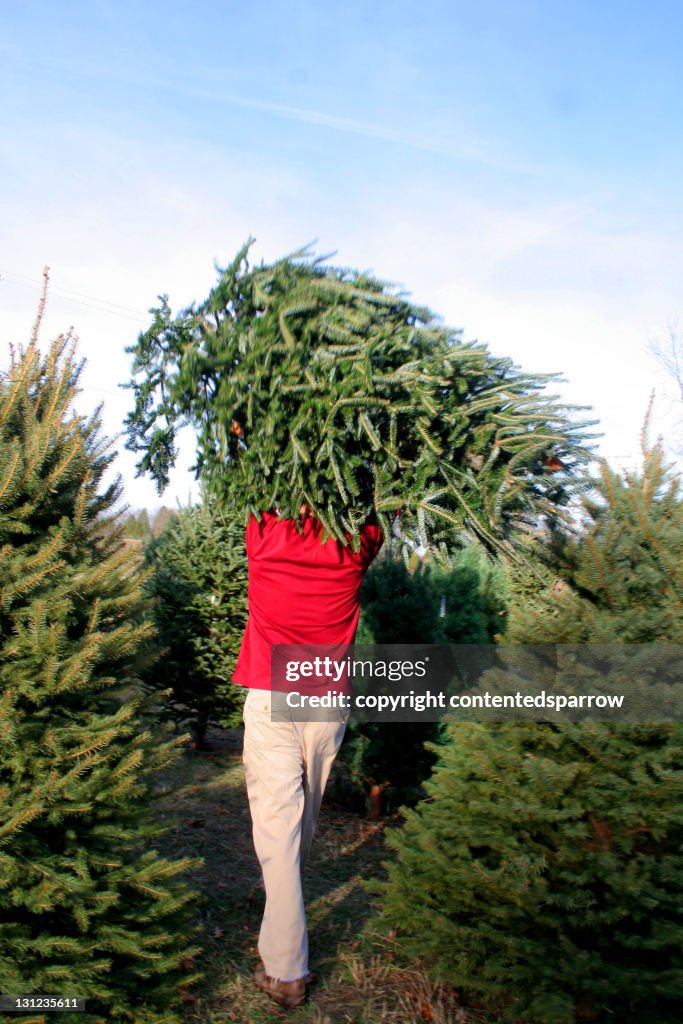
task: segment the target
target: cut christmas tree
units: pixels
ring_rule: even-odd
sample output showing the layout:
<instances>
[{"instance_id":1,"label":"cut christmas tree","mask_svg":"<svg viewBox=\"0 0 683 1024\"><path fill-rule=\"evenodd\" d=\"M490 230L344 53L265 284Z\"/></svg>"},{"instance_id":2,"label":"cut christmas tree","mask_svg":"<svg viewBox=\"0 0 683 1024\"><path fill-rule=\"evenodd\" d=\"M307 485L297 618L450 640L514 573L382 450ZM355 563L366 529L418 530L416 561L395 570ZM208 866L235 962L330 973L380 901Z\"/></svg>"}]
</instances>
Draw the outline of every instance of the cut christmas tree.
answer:
<instances>
[{"instance_id":1,"label":"cut christmas tree","mask_svg":"<svg viewBox=\"0 0 683 1024\"><path fill-rule=\"evenodd\" d=\"M132 348L135 405L127 420L129 448L141 454L139 472L149 472L163 491L177 454L176 433L180 426L192 424L198 437L196 470L212 495L246 515L276 508L293 519L307 504L331 536L357 544L361 525L374 517L389 537L398 510L405 544L421 544L443 553L462 532L479 538L491 551L507 548L518 526L558 513L589 454L589 425L544 389L555 377L523 373L508 359L494 357L483 344L462 342L459 332L442 325L434 315L370 275L332 267L302 251L269 265L250 267L247 242L205 300L173 316L165 296L152 324Z\"/></svg>"}]
</instances>

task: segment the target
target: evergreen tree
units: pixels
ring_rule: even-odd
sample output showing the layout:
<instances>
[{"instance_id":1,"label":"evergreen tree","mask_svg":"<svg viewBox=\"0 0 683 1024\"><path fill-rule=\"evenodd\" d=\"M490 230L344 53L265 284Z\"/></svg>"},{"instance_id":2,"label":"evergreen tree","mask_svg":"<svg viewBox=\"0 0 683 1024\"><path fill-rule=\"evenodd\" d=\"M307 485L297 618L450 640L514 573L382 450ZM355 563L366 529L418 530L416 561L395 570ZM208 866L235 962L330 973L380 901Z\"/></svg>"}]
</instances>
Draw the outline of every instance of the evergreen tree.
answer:
<instances>
[{"instance_id":1,"label":"evergreen tree","mask_svg":"<svg viewBox=\"0 0 683 1024\"><path fill-rule=\"evenodd\" d=\"M584 501L584 523L574 531L555 531L543 547L537 547L535 563L540 565L545 584L515 603L511 613L511 641L530 643L683 643L683 530L680 523L683 500L680 477L669 472L660 446L646 450L642 472L619 474L603 462L593 491ZM524 585L525 571L519 567L512 573L517 589Z\"/></svg>"},{"instance_id":2,"label":"evergreen tree","mask_svg":"<svg viewBox=\"0 0 683 1024\"><path fill-rule=\"evenodd\" d=\"M438 546L464 530L494 550L504 550L517 524L559 514L568 485L587 456L585 426L574 422L569 411L543 389L554 377L524 374L507 359L494 358L482 344L463 343L458 332L441 325L429 310L416 306L370 275L331 267L302 251L268 266L249 268L247 243L204 301L173 316L165 296L152 324L132 348L135 406L127 420L129 448L142 454L138 469L151 473L162 491L176 456L175 437L178 426L192 423L198 436L196 471L214 497L244 515L276 507L294 519L305 502L332 536L358 544L361 524L375 517L389 539L396 510L401 508L401 532L408 550L419 542L445 552Z\"/></svg>"},{"instance_id":3,"label":"evergreen tree","mask_svg":"<svg viewBox=\"0 0 683 1024\"><path fill-rule=\"evenodd\" d=\"M363 582L361 593L361 614L363 633L357 641L375 644L403 643L408 644L428 644L440 642L440 597L428 565L422 562L411 572L402 558L397 557L391 545L370 568Z\"/></svg>"},{"instance_id":4,"label":"evergreen tree","mask_svg":"<svg viewBox=\"0 0 683 1024\"><path fill-rule=\"evenodd\" d=\"M434 642L469 645L493 643L497 637L505 632L508 609L507 578L509 569L501 562L493 562L486 555L480 545L473 544L451 557L452 566L445 570L436 566L432 567L433 585L439 596L440 627Z\"/></svg>"},{"instance_id":5,"label":"evergreen tree","mask_svg":"<svg viewBox=\"0 0 683 1024\"><path fill-rule=\"evenodd\" d=\"M150 541L152 534L147 510L145 508L138 513L129 513L125 518L123 524L125 537L146 544Z\"/></svg>"},{"instance_id":6,"label":"evergreen tree","mask_svg":"<svg viewBox=\"0 0 683 1024\"><path fill-rule=\"evenodd\" d=\"M244 692L231 681L247 618L247 565L242 524L228 519L214 503L207 502L200 506L183 510L167 530L149 545L147 557L154 570L147 589L154 600L154 618L158 640L162 649L159 661L144 675L148 686L169 688L166 709L178 722L191 725L197 745L202 747L208 723L212 719L225 726L240 725Z\"/></svg>"},{"instance_id":7,"label":"evergreen tree","mask_svg":"<svg viewBox=\"0 0 683 1024\"><path fill-rule=\"evenodd\" d=\"M451 725L424 803L407 814L405 825L389 839L396 856L383 889L383 921L398 929L403 951L422 957L435 977L462 987L466 995L484 998L501 1020L561 1024L626 1020L633 1024L670 1024L679 1019L683 990L683 800L683 729L679 723L627 724L589 722L559 724ZM637 643L680 642L683 629L683 504L678 481L666 472L659 449L646 452L643 473L621 477L604 466L584 531L553 545L553 557L541 573L548 581L531 600L510 602L510 640L515 643L589 642Z\"/></svg>"},{"instance_id":8,"label":"evergreen tree","mask_svg":"<svg viewBox=\"0 0 683 1024\"><path fill-rule=\"evenodd\" d=\"M101 438L99 410L87 419L72 411L80 370L70 338L60 337L42 358L37 347L38 322L29 346L12 354L10 372L0 385L0 991L11 994L60 994L86 997L86 1013L60 1013L61 1021L94 1024L106 1021L154 1024L179 1022L180 990L192 982L188 891L182 876L195 861L165 859L153 849L163 832L148 821L154 773L177 757L180 743L150 730L151 714L135 681L152 627L144 620L140 560L125 542L116 508L121 491L118 480L103 488L103 477L113 459L109 442ZM47 1022L45 1014L13 1015L16 1021Z\"/></svg>"},{"instance_id":9,"label":"evergreen tree","mask_svg":"<svg viewBox=\"0 0 683 1024\"><path fill-rule=\"evenodd\" d=\"M683 867L680 854L683 832L681 791L682 745L672 726L631 728L625 731L597 723L556 727L527 724L491 726L459 723L449 726L449 741L438 748L439 765L426 785L426 800L406 814L405 825L388 838L397 859L387 865L389 876L382 894L382 922L398 931L397 942L404 954L420 958L435 979L459 988L465 1000L483 1000L496 1021L530 1024L625 1021L631 1024L676 1024L680 1018Z\"/></svg>"},{"instance_id":10,"label":"evergreen tree","mask_svg":"<svg viewBox=\"0 0 683 1024\"><path fill-rule=\"evenodd\" d=\"M363 583L361 621L356 640L357 644L490 644L504 627L506 602L505 575L501 566L493 564L476 544L450 556L452 567L443 571L427 561L419 561L411 572L390 546L370 569ZM422 786L437 760L432 744L441 742L444 727L438 722L358 722L351 716L337 769L336 784L338 795L359 804L361 795L373 817L393 810L401 804L414 804L423 794Z\"/></svg>"}]
</instances>

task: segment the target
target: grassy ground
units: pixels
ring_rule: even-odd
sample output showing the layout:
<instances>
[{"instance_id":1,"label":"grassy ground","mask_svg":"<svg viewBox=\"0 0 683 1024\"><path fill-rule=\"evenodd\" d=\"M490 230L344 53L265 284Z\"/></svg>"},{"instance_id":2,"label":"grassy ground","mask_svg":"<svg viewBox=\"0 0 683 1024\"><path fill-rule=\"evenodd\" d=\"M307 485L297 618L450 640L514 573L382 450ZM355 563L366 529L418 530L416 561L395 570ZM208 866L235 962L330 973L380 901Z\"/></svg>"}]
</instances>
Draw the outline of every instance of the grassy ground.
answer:
<instances>
[{"instance_id":1,"label":"grassy ground","mask_svg":"<svg viewBox=\"0 0 683 1024\"><path fill-rule=\"evenodd\" d=\"M306 871L305 886L312 968L320 976L305 1006L289 1012L278 1007L252 984L251 973L258 960L256 943L263 906L263 894L259 885L260 873L251 842L251 825L243 778L240 731L209 731L207 752L187 749L162 780L173 790L158 801L156 814L172 826L164 841L164 852L171 857L187 855L204 857L204 865L188 882L202 895L197 907L202 931L199 942L204 952L195 965L205 976L186 1004L186 1024L270 1024L286 1019L295 1024L472 1024L476 1019L459 1007L456 993L433 989L420 970L409 970L394 963L390 938L377 936L374 954L360 949L358 935L372 915L371 900L359 881L382 874L384 821L368 821L326 801L323 806L311 861Z\"/></svg>"}]
</instances>

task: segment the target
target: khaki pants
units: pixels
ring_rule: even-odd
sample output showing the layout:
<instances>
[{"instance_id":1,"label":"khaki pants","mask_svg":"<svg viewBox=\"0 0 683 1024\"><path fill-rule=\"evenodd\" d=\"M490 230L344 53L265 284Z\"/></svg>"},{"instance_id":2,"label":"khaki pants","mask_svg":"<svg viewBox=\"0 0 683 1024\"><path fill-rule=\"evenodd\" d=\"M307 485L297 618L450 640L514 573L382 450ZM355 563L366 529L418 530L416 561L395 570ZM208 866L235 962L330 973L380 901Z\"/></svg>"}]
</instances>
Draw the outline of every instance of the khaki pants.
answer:
<instances>
[{"instance_id":1,"label":"khaki pants","mask_svg":"<svg viewBox=\"0 0 683 1024\"><path fill-rule=\"evenodd\" d=\"M271 721L271 691L250 689L244 705L244 769L253 827L254 846L262 869L266 900L258 947L267 975L285 981L303 978L308 973L308 939L301 881L301 872L309 853L327 780L344 735L347 722L314 722Z\"/></svg>"}]
</instances>

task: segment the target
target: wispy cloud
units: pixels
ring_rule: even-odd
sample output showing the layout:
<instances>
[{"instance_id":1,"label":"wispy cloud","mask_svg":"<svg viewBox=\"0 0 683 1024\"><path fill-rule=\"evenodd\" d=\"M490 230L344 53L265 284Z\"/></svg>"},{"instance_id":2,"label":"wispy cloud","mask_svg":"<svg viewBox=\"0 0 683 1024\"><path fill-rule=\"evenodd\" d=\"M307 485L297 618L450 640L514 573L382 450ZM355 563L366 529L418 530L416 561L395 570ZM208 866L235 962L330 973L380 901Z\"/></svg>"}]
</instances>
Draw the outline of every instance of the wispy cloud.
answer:
<instances>
[{"instance_id":1,"label":"wispy cloud","mask_svg":"<svg viewBox=\"0 0 683 1024\"><path fill-rule=\"evenodd\" d=\"M220 89L186 84L190 82L201 82L202 76L201 70L184 68L182 76L174 77L146 74L120 66L78 63L78 80L108 81L173 95L187 99L258 112L278 119L370 139L382 143L387 143L441 156L457 161L525 175L547 174L548 167L516 158L499 150L494 142L476 139L461 132L457 139L452 137L452 127L445 128L443 133L420 134L392 125L344 116L333 112L281 103L270 99L243 95ZM69 79L76 73L69 65L52 62L42 68L52 75L59 74Z\"/></svg>"}]
</instances>

